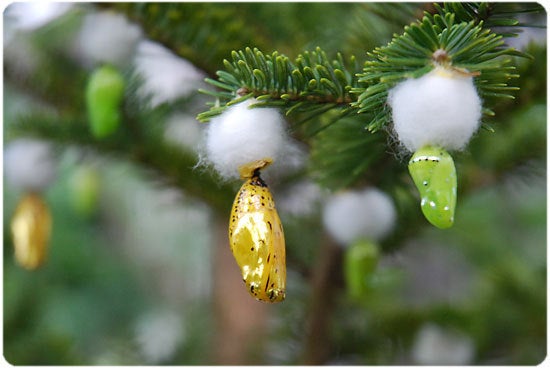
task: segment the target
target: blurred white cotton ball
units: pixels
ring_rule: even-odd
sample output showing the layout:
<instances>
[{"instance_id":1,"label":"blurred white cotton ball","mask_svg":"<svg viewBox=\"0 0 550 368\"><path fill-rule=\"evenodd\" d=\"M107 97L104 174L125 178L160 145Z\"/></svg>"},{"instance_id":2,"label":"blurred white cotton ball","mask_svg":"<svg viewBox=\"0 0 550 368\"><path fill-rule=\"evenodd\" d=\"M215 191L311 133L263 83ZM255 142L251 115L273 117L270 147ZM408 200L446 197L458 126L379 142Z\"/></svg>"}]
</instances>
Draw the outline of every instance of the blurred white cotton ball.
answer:
<instances>
[{"instance_id":1,"label":"blurred white cotton ball","mask_svg":"<svg viewBox=\"0 0 550 368\"><path fill-rule=\"evenodd\" d=\"M199 147L199 143L201 139L201 133L204 127L194 116L182 113L175 113L168 118L164 134L165 139L170 142L184 147L193 151L196 151Z\"/></svg>"},{"instance_id":2,"label":"blurred white cotton ball","mask_svg":"<svg viewBox=\"0 0 550 368\"><path fill-rule=\"evenodd\" d=\"M137 25L130 23L124 16L109 12L100 12L86 15L76 40L77 44L76 46L84 63L90 66L103 63L109 63L121 67L130 62L135 52L138 43L142 36L142 31Z\"/></svg>"},{"instance_id":3,"label":"blurred white cotton ball","mask_svg":"<svg viewBox=\"0 0 550 368\"><path fill-rule=\"evenodd\" d=\"M206 158L214 167L217 172L225 179L238 178L239 174L238 168L243 165L266 158L272 158L276 166L285 146L289 139L286 132L285 122L279 111L274 108L249 108L250 104L258 102L254 99L249 99L230 107L220 115L212 119L208 124L206 139Z\"/></svg>"},{"instance_id":4,"label":"blurred white cotton ball","mask_svg":"<svg viewBox=\"0 0 550 368\"><path fill-rule=\"evenodd\" d=\"M412 358L415 364L424 365L454 365L458 366L471 364L474 354L474 346L471 338L458 332L445 329L432 323L427 323L421 327L415 339L412 349Z\"/></svg>"},{"instance_id":5,"label":"blurred white cotton ball","mask_svg":"<svg viewBox=\"0 0 550 368\"><path fill-rule=\"evenodd\" d=\"M10 68L10 73L17 78L28 78L38 68L42 66L39 55L39 45L32 41L31 36L32 32L63 15L75 5L71 3L35 2L14 2L6 7L4 14L4 36L3 41L4 57L4 61Z\"/></svg>"},{"instance_id":6,"label":"blurred white cotton ball","mask_svg":"<svg viewBox=\"0 0 550 368\"><path fill-rule=\"evenodd\" d=\"M396 218L396 212L393 202L389 196L378 189L368 187L365 191L348 191L335 194L327 201L323 211L323 222L326 229L337 242L343 246L348 246L355 241L362 239L377 241L381 239L390 232L394 225Z\"/></svg>"},{"instance_id":7,"label":"blurred white cotton ball","mask_svg":"<svg viewBox=\"0 0 550 368\"><path fill-rule=\"evenodd\" d=\"M151 96L151 102L152 108L163 103L172 101L178 98L186 97L196 90L201 84L206 75L188 61L177 56L168 49L157 43L147 40L143 40L138 46L137 54L134 62L137 73L143 78L143 83L138 91L142 97Z\"/></svg>"},{"instance_id":8,"label":"blurred white cotton ball","mask_svg":"<svg viewBox=\"0 0 550 368\"><path fill-rule=\"evenodd\" d=\"M29 190L34 191L42 191L55 179L56 173L57 163L54 157L49 143L42 141L31 139L19 139L8 144L4 150L4 170L7 181L12 185L25 191Z\"/></svg>"},{"instance_id":9,"label":"blurred white cotton ball","mask_svg":"<svg viewBox=\"0 0 550 368\"><path fill-rule=\"evenodd\" d=\"M322 189L315 183L311 181L307 181L303 180L293 185L282 193L277 199L277 207L280 212L289 214L295 216L308 216L314 213L322 197Z\"/></svg>"},{"instance_id":10,"label":"blurred white cotton ball","mask_svg":"<svg viewBox=\"0 0 550 368\"><path fill-rule=\"evenodd\" d=\"M271 165L262 170L262 178L271 183L275 184L280 178L291 175L304 168L307 162L307 147L301 142L296 141L290 137L286 137L284 143L284 149L280 150L278 159Z\"/></svg>"},{"instance_id":11,"label":"blurred white cotton ball","mask_svg":"<svg viewBox=\"0 0 550 368\"><path fill-rule=\"evenodd\" d=\"M410 151L415 151L427 144L440 146L448 150L463 149L479 126L481 115L481 102L474 85L472 77L459 74L437 66L433 71L417 79L408 79L400 83L389 91L388 102L391 106L394 128L401 143Z\"/></svg>"},{"instance_id":12,"label":"blurred white cotton ball","mask_svg":"<svg viewBox=\"0 0 550 368\"><path fill-rule=\"evenodd\" d=\"M171 358L182 341L185 338L182 318L176 312L157 310L149 313L141 317L138 321L136 327L136 340L144 356L148 362L154 364L163 362Z\"/></svg>"},{"instance_id":13,"label":"blurred white cotton ball","mask_svg":"<svg viewBox=\"0 0 550 368\"><path fill-rule=\"evenodd\" d=\"M5 22L10 23L16 30L31 31L39 28L67 12L74 4L69 3L51 2L42 2L37 1L33 2L18 2L10 4L5 10L4 14L5 18Z\"/></svg>"}]
</instances>

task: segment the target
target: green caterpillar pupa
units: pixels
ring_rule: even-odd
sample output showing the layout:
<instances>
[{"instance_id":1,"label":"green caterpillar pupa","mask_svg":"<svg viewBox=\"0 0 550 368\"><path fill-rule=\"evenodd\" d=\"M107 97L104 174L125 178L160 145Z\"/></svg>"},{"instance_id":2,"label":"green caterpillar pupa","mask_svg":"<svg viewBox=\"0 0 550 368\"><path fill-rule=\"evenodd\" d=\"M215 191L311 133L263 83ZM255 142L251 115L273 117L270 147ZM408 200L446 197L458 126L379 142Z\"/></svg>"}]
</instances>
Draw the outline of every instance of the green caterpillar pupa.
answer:
<instances>
[{"instance_id":1,"label":"green caterpillar pupa","mask_svg":"<svg viewBox=\"0 0 550 368\"><path fill-rule=\"evenodd\" d=\"M368 278L372 276L378 264L379 254L378 246L373 242L365 240L361 240L351 245L351 247L344 253L344 275L348 293L353 299L359 299L368 292Z\"/></svg>"},{"instance_id":2,"label":"green caterpillar pupa","mask_svg":"<svg viewBox=\"0 0 550 368\"><path fill-rule=\"evenodd\" d=\"M108 136L115 132L120 124L120 107L124 94L125 83L124 79L119 71L113 67L105 65L95 70L89 78L86 88L86 104L88 116L92 133L96 138L103 138Z\"/></svg>"},{"instance_id":3,"label":"green caterpillar pupa","mask_svg":"<svg viewBox=\"0 0 550 368\"><path fill-rule=\"evenodd\" d=\"M411 158L408 165L409 171L416 186L420 192L421 200L421 208L424 215L429 222L435 226L442 229L448 228L453 225L457 193L457 180L454 162L451 156L442 148L428 145L417 150Z\"/></svg>"}]
</instances>

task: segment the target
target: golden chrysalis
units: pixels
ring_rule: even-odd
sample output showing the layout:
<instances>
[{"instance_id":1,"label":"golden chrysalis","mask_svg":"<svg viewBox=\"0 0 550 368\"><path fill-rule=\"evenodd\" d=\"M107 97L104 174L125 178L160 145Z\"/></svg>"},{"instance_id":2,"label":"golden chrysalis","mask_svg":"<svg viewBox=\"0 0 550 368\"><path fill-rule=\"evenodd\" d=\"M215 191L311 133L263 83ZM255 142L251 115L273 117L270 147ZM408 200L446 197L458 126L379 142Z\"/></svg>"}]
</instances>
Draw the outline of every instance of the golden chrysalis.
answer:
<instances>
[{"instance_id":1,"label":"golden chrysalis","mask_svg":"<svg viewBox=\"0 0 550 368\"><path fill-rule=\"evenodd\" d=\"M15 254L15 258L18 264L29 270L33 270L39 267L44 261L46 257L52 222L50 213L46 204L40 196L33 193L28 193L20 201L14 214L11 224Z\"/></svg>"},{"instance_id":2,"label":"golden chrysalis","mask_svg":"<svg viewBox=\"0 0 550 368\"><path fill-rule=\"evenodd\" d=\"M246 180L237 194L232 208L229 226L229 241L232 252L242 272L243 279L250 294L258 300L272 303L284 301L285 296L286 271L285 248L285 242L282 224L276 210L272 196L266 184L260 177L259 170L271 163L271 159L264 159L240 168L241 177Z\"/></svg>"}]
</instances>

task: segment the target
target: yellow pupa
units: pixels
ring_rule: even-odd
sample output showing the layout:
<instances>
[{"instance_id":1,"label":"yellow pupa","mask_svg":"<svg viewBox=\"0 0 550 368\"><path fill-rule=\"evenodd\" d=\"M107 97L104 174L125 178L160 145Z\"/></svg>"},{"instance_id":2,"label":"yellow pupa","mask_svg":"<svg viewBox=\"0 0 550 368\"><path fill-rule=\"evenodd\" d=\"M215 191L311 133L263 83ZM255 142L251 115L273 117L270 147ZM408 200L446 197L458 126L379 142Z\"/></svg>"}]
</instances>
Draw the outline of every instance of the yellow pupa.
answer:
<instances>
[{"instance_id":1,"label":"yellow pupa","mask_svg":"<svg viewBox=\"0 0 550 368\"><path fill-rule=\"evenodd\" d=\"M26 269L33 270L39 267L44 261L46 257L52 222L50 213L46 204L40 196L33 193L28 193L20 201L11 222L11 226L16 262Z\"/></svg>"},{"instance_id":2,"label":"yellow pupa","mask_svg":"<svg viewBox=\"0 0 550 368\"><path fill-rule=\"evenodd\" d=\"M285 297L286 271L285 250L285 242L282 224L276 210L273 198L266 184L260 177L259 171L270 164L273 160L266 158L240 167L239 171L242 179L246 180L237 194L232 207L229 225L229 238L230 246L237 263L241 269L243 279L250 294L257 300L274 303L283 301Z\"/></svg>"}]
</instances>

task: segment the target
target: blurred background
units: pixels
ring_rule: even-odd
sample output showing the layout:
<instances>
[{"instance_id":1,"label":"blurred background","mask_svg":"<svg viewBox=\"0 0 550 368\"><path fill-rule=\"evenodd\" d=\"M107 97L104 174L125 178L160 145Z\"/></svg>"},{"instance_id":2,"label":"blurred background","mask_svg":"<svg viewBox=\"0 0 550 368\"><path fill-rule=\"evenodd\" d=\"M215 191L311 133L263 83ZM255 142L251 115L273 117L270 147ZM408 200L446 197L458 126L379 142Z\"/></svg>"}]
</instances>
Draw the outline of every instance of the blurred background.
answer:
<instances>
[{"instance_id":1,"label":"blurred background","mask_svg":"<svg viewBox=\"0 0 550 368\"><path fill-rule=\"evenodd\" d=\"M511 83L520 87L515 100L501 102L489 124L496 131L480 130L465 151L454 155L459 175L459 193L455 226L442 232L424 221L411 184L388 190L397 208L396 230L380 242L378 265L365 282L369 285L359 299L350 297L344 279L343 256L346 251L323 229L322 211L335 189L313 180L308 170L310 140L304 139L293 158L294 172L273 179L272 189L286 234L288 275L286 301L272 306L253 300L246 291L227 242L227 215L240 182L224 182L201 163L204 126L194 119L210 98L196 91L221 68L232 50L256 45L265 52L278 51L292 57L320 45L328 53L354 54L361 65L366 59L366 52L390 42L392 35L433 7L429 4L321 3L150 3L13 3L4 10L4 132L3 355L13 365L211 365L215 364L492 365L534 365L546 358L546 193L546 13L515 10L524 26L519 36L505 41L534 58L513 58L520 76ZM50 210L53 223L46 262L35 271L26 270L15 262L10 222L20 199L30 191L38 191ZM106 63L116 67L125 83L122 125L111 135L101 138L90 133L85 106L86 83L95 69ZM403 154L389 147L395 170L407 172Z\"/></svg>"}]
</instances>

